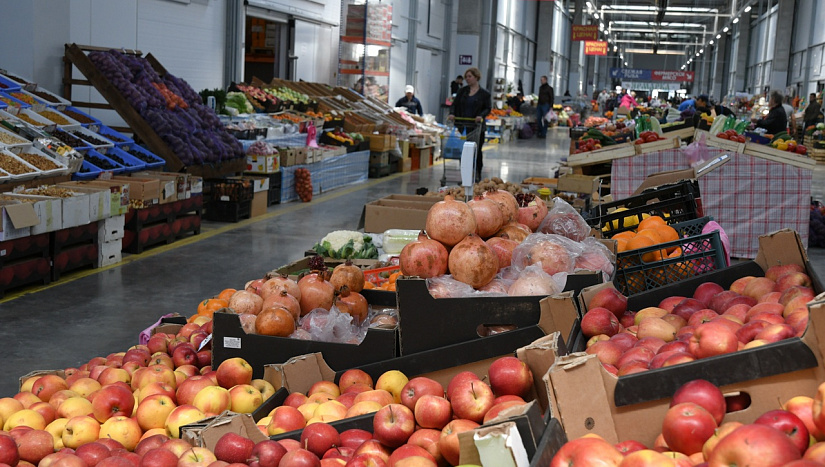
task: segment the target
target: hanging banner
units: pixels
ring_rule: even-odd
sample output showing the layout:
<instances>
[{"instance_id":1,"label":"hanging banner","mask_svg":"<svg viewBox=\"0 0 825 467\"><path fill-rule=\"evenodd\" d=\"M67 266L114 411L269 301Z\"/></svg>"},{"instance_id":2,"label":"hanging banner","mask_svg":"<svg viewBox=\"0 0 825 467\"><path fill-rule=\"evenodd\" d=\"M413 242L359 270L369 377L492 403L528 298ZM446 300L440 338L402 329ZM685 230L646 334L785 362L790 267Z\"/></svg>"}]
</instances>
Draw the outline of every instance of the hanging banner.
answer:
<instances>
[{"instance_id":1,"label":"hanging banner","mask_svg":"<svg viewBox=\"0 0 825 467\"><path fill-rule=\"evenodd\" d=\"M598 40L598 26L594 25L573 25L571 32L571 41L594 41Z\"/></svg>"},{"instance_id":2,"label":"hanging banner","mask_svg":"<svg viewBox=\"0 0 825 467\"><path fill-rule=\"evenodd\" d=\"M606 41L584 41L585 51L585 55L606 56L607 54L607 47L608 45Z\"/></svg>"},{"instance_id":3,"label":"hanging banner","mask_svg":"<svg viewBox=\"0 0 825 467\"><path fill-rule=\"evenodd\" d=\"M694 78L694 72L690 71L662 70L632 69L633 68L610 68L610 78L644 81L682 82L693 82Z\"/></svg>"}]
</instances>

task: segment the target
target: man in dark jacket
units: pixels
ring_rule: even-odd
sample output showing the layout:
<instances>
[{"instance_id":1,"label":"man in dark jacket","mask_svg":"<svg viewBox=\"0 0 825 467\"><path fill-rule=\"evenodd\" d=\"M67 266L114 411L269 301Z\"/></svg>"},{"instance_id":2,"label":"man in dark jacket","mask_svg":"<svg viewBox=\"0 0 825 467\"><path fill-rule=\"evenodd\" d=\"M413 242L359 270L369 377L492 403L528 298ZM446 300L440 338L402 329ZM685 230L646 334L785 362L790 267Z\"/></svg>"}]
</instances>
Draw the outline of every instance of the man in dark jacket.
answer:
<instances>
[{"instance_id":1,"label":"man in dark jacket","mask_svg":"<svg viewBox=\"0 0 825 467\"><path fill-rule=\"evenodd\" d=\"M405 88L405 96L400 99L396 102L395 107L402 107L406 109L407 113L414 115L423 115L423 110L420 102L414 95L414 87L411 85L407 85Z\"/></svg>"},{"instance_id":2,"label":"man in dark jacket","mask_svg":"<svg viewBox=\"0 0 825 467\"><path fill-rule=\"evenodd\" d=\"M462 75L458 75L455 80L450 83L451 93L454 96L463 85L464 79Z\"/></svg>"},{"instance_id":3,"label":"man in dark jacket","mask_svg":"<svg viewBox=\"0 0 825 467\"><path fill-rule=\"evenodd\" d=\"M810 93L808 104L804 112L804 124L806 129L810 126L814 125L820 121L822 117L821 108L816 98L816 93Z\"/></svg>"},{"instance_id":4,"label":"man in dark jacket","mask_svg":"<svg viewBox=\"0 0 825 467\"><path fill-rule=\"evenodd\" d=\"M766 117L756 121L756 127L763 128L767 131L768 134L775 134L787 130L787 115L782 105L783 99L782 94L777 91L772 91L770 97L770 110Z\"/></svg>"},{"instance_id":5,"label":"man in dark jacket","mask_svg":"<svg viewBox=\"0 0 825 467\"><path fill-rule=\"evenodd\" d=\"M550 109L554 102L554 90L548 83L547 76L541 76L541 85L538 94L537 117L539 124L539 129L537 137L542 139L546 138L547 128L547 123L544 118L544 117Z\"/></svg>"}]
</instances>

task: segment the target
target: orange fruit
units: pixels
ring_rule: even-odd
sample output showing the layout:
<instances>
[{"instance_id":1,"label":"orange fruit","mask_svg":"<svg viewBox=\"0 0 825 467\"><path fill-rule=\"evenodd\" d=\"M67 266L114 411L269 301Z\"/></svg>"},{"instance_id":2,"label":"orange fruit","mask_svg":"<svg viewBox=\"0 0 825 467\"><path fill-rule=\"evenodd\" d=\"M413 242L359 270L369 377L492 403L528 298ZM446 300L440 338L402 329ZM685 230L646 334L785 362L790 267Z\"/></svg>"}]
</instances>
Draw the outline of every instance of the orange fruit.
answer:
<instances>
[{"instance_id":1,"label":"orange fruit","mask_svg":"<svg viewBox=\"0 0 825 467\"><path fill-rule=\"evenodd\" d=\"M637 231L637 236L646 236L652 239L655 244L662 243L662 239L658 232L655 228L648 228Z\"/></svg>"},{"instance_id":2,"label":"orange fruit","mask_svg":"<svg viewBox=\"0 0 825 467\"><path fill-rule=\"evenodd\" d=\"M224 308L228 306L228 300L217 298L203 300L199 305L197 314L200 315L210 317L219 309Z\"/></svg>"},{"instance_id":3,"label":"orange fruit","mask_svg":"<svg viewBox=\"0 0 825 467\"><path fill-rule=\"evenodd\" d=\"M656 242L649 236L645 235L639 235L629 240L626 245L627 250L633 250L647 247L655 245Z\"/></svg>"},{"instance_id":4,"label":"orange fruit","mask_svg":"<svg viewBox=\"0 0 825 467\"><path fill-rule=\"evenodd\" d=\"M231 297L237 290L232 288L227 288L220 292L220 294L216 297L215 298L227 300L228 301Z\"/></svg>"},{"instance_id":5,"label":"orange fruit","mask_svg":"<svg viewBox=\"0 0 825 467\"><path fill-rule=\"evenodd\" d=\"M666 225L666 222L659 216L655 215L644 219L640 222L637 228L637 231L653 227L657 225Z\"/></svg>"},{"instance_id":6,"label":"orange fruit","mask_svg":"<svg viewBox=\"0 0 825 467\"><path fill-rule=\"evenodd\" d=\"M681 256L682 256L682 250L680 247L676 247L673 250L668 252L668 258L677 258Z\"/></svg>"},{"instance_id":7,"label":"orange fruit","mask_svg":"<svg viewBox=\"0 0 825 467\"><path fill-rule=\"evenodd\" d=\"M612 239L616 240L617 243L616 250L618 254L627 250L627 244L629 240L624 238L615 239L617 238L615 237Z\"/></svg>"},{"instance_id":8,"label":"orange fruit","mask_svg":"<svg viewBox=\"0 0 825 467\"><path fill-rule=\"evenodd\" d=\"M654 228L659 235L662 243L674 241L680 238L678 233L675 229L668 225L661 225ZM672 251L677 247L668 248L668 252Z\"/></svg>"},{"instance_id":9,"label":"orange fruit","mask_svg":"<svg viewBox=\"0 0 825 467\"><path fill-rule=\"evenodd\" d=\"M377 287L372 282L366 281L365 281L363 289L374 289Z\"/></svg>"},{"instance_id":10,"label":"orange fruit","mask_svg":"<svg viewBox=\"0 0 825 467\"><path fill-rule=\"evenodd\" d=\"M615 240L622 239L628 240L632 238L636 235L636 233L632 231L625 231L617 234L611 237L611 238Z\"/></svg>"}]
</instances>

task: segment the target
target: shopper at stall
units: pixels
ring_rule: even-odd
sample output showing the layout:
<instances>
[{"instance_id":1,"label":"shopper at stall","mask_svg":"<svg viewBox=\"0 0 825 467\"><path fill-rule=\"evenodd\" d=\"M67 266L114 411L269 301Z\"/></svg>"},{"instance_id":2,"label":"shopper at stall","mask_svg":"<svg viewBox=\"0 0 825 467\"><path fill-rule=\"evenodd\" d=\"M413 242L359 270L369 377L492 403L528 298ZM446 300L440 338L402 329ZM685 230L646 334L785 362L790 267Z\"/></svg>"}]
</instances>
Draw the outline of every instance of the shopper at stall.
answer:
<instances>
[{"instance_id":1,"label":"shopper at stall","mask_svg":"<svg viewBox=\"0 0 825 467\"><path fill-rule=\"evenodd\" d=\"M480 181L483 164L483 157L481 147L484 142L484 136L486 131L485 120L486 116L491 112L491 93L480 86L479 81L481 77L481 73L478 68L472 67L465 72L464 78L468 85L461 88L456 95L447 118L450 123L456 118L474 118L476 125L480 125L480 140L476 149L475 172L476 181Z\"/></svg>"},{"instance_id":2,"label":"shopper at stall","mask_svg":"<svg viewBox=\"0 0 825 467\"><path fill-rule=\"evenodd\" d=\"M464 79L462 75L458 75L455 80L450 83L451 95L455 96L460 88L463 87L464 83Z\"/></svg>"},{"instance_id":3,"label":"shopper at stall","mask_svg":"<svg viewBox=\"0 0 825 467\"><path fill-rule=\"evenodd\" d=\"M599 94L597 98L598 108L599 106L599 112L603 115L607 110L606 105L607 107L607 102L610 96L605 88Z\"/></svg>"},{"instance_id":4,"label":"shopper at stall","mask_svg":"<svg viewBox=\"0 0 825 467\"><path fill-rule=\"evenodd\" d=\"M554 103L554 90L548 83L547 76L541 76L540 80L541 84L539 88L538 96L537 115L537 119L539 122L539 129L537 137L541 139L546 138L547 128L547 122L544 118Z\"/></svg>"},{"instance_id":5,"label":"shopper at stall","mask_svg":"<svg viewBox=\"0 0 825 467\"><path fill-rule=\"evenodd\" d=\"M811 93L809 97L809 101L807 106L804 112L804 124L806 129L810 126L814 125L822 120L822 114L821 107L816 97L816 93Z\"/></svg>"},{"instance_id":6,"label":"shopper at stall","mask_svg":"<svg viewBox=\"0 0 825 467\"><path fill-rule=\"evenodd\" d=\"M678 110L681 112L686 110L690 108L695 108L695 99L690 98L692 99L687 99L681 102L678 106Z\"/></svg>"},{"instance_id":7,"label":"shopper at stall","mask_svg":"<svg viewBox=\"0 0 825 467\"><path fill-rule=\"evenodd\" d=\"M625 93L622 97L620 103L620 107L625 107L629 109L634 109L638 104L635 98L636 93L632 91L629 93Z\"/></svg>"},{"instance_id":8,"label":"shopper at stall","mask_svg":"<svg viewBox=\"0 0 825 467\"><path fill-rule=\"evenodd\" d=\"M411 85L407 85L405 88L405 96L400 99L396 102L395 107L400 107L404 108L410 114L423 116L423 110L419 99L414 96L414 87Z\"/></svg>"},{"instance_id":9,"label":"shopper at stall","mask_svg":"<svg viewBox=\"0 0 825 467\"><path fill-rule=\"evenodd\" d=\"M770 109L768 113L764 118L756 120L755 123L756 127L765 129L767 133L774 134L787 130L787 115L782 105L783 99L782 94L777 91L773 91L770 95Z\"/></svg>"}]
</instances>

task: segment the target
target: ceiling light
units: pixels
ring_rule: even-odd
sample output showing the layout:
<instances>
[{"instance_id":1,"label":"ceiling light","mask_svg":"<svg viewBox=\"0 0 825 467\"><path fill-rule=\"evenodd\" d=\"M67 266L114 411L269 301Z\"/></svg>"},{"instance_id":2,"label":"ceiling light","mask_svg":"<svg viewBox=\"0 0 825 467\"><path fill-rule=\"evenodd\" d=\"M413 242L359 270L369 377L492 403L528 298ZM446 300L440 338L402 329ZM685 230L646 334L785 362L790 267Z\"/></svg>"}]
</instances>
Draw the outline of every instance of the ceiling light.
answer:
<instances>
[{"instance_id":1,"label":"ceiling light","mask_svg":"<svg viewBox=\"0 0 825 467\"><path fill-rule=\"evenodd\" d=\"M711 39L709 42L709 45L713 45L714 43L713 39L712 41Z\"/></svg>"},{"instance_id":2,"label":"ceiling light","mask_svg":"<svg viewBox=\"0 0 825 467\"><path fill-rule=\"evenodd\" d=\"M613 50L613 52L617 52L618 48L616 45L614 45Z\"/></svg>"},{"instance_id":3,"label":"ceiling light","mask_svg":"<svg viewBox=\"0 0 825 467\"><path fill-rule=\"evenodd\" d=\"M723 32L727 33L729 30L729 29L726 25L723 29Z\"/></svg>"},{"instance_id":4,"label":"ceiling light","mask_svg":"<svg viewBox=\"0 0 825 467\"><path fill-rule=\"evenodd\" d=\"M624 65L627 66L628 66L627 62L624 62Z\"/></svg>"},{"instance_id":5,"label":"ceiling light","mask_svg":"<svg viewBox=\"0 0 825 467\"><path fill-rule=\"evenodd\" d=\"M595 19L599 19L599 15L598 13L594 13L594 17Z\"/></svg>"},{"instance_id":6,"label":"ceiling light","mask_svg":"<svg viewBox=\"0 0 825 467\"><path fill-rule=\"evenodd\" d=\"M696 53L695 56L698 57L699 57L700 53Z\"/></svg>"},{"instance_id":7,"label":"ceiling light","mask_svg":"<svg viewBox=\"0 0 825 467\"><path fill-rule=\"evenodd\" d=\"M721 34L717 34L716 37L716 39L720 39L721 38Z\"/></svg>"},{"instance_id":8,"label":"ceiling light","mask_svg":"<svg viewBox=\"0 0 825 467\"><path fill-rule=\"evenodd\" d=\"M746 13L750 11L752 7L749 4L744 10L745 14Z\"/></svg>"},{"instance_id":9,"label":"ceiling light","mask_svg":"<svg viewBox=\"0 0 825 467\"><path fill-rule=\"evenodd\" d=\"M586 5L588 8L592 8L592 6L591 2L587 1L589 2L586 2Z\"/></svg>"},{"instance_id":10,"label":"ceiling light","mask_svg":"<svg viewBox=\"0 0 825 467\"><path fill-rule=\"evenodd\" d=\"M735 18L734 18L732 22L733 24L737 24L739 22L739 18L737 17Z\"/></svg>"},{"instance_id":11,"label":"ceiling light","mask_svg":"<svg viewBox=\"0 0 825 467\"><path fill-rule=\"evenodd\" d=\"M704 49L700 49L700 53L699 51L700 54L704 53Z\"/></svg>"}]
</instances>

